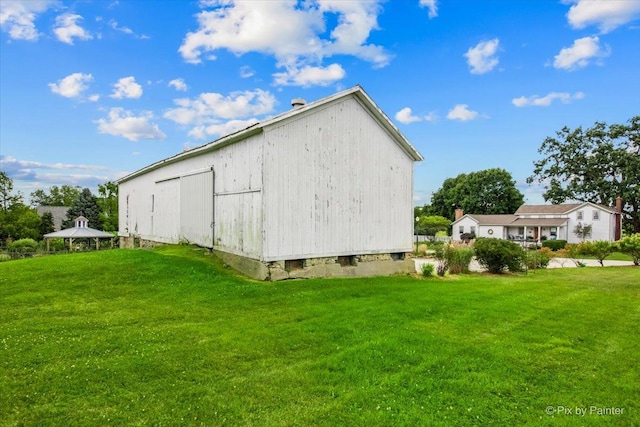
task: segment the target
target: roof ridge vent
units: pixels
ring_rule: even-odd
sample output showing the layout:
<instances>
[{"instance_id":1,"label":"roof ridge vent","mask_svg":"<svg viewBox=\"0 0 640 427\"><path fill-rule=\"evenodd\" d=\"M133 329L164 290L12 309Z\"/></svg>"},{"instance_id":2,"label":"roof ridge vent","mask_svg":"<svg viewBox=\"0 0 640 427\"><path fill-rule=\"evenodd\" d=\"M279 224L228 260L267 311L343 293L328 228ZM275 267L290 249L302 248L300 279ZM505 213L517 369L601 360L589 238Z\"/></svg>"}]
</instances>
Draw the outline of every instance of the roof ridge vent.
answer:
<instances>
[{"instance_id":1,"label":"roof ridge vent","mask_svg":"<svg viewBox=\"0 0 640 427\"><path fill-rule=\"evenodd\" d=\"M306 100L302 98L294 98L291 100L291 104L294 109L298 109L306 105Z\"/></svg>"}]
</instances>

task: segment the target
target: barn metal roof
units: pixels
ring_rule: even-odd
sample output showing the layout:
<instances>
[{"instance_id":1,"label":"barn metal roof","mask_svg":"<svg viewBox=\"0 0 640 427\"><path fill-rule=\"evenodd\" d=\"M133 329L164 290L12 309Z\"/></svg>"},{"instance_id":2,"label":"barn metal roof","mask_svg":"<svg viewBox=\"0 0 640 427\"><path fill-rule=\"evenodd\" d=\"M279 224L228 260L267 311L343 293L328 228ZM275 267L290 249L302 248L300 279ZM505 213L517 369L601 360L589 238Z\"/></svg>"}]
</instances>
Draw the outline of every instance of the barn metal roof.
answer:
<instances>
[{"instance_id":1,"label":"barn metal roof","mask_svg":"<svg viewBox=\"0 0 640 427\"><path fill-rule=\"evenodd\" d=\"M152 164L128 175L120 179L118 183L124 182L158 168L205 152L213 151L242 140L248 137L261 132L265 128L297 115L304 113L342 98L353 96L361 103L407 154L411 158L415 161L420 161L424 158L369 96L360 85L356 86L304 105L290 110L252 125L246 128L220 138L202 146L186 151Z\"/></svg>"}]
</instances>

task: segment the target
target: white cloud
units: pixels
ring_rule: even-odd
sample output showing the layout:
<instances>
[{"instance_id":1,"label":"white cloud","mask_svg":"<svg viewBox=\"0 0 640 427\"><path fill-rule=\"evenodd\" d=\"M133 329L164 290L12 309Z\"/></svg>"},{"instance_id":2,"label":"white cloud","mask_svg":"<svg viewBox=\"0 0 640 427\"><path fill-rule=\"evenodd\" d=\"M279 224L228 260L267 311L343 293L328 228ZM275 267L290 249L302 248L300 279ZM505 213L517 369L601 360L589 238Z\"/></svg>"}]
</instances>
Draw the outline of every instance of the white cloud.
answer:
<instances>
[{"instance_id":1,"label":"white cloud","mask_svg":"<svg viewBox=\"0 0 640 427\"><path fill-rule=\"evenodd\" d=\"M596 59L608 56L610 52L608 49L603 49L599 44L599 39L596 35L592 37L586 37L575 40L573 45L568 48L563 48L554 58L553 67L560 69L573 70L578 68L582 68L588 65L592 59L596 58Z\"/></svg>"},{"instance_id":2,"label":"white cloud","mask_svg":"<svg viewBox=\"0 0 640 427\"><path fill-rule=\"evenodd\" d=\"M182 78L178 78L178 79L171 80L168 84L168 86L174 87L176 90L181 91L187 91L188 88L186 84Z\"/></svg>"},{"instance_id":3,"label":"white cloud","mask_svg":"<svg viewBox=\"0 0 640 427\"><path fill-rule=\"evenodd\" d=\"M245 65L240 68L240 76L243 78L249 78L255 75L255 71L250 67Z\"/></svg>"},{"instance_id":4,"label":"white cloud","mask_svg":"<svg viewBox=\"0 0 640 427\"><path fill-rule=\"evenodd\" d=\"M298 68L296 66L288 67L285 72L273 74L275 84L282 86L298 86L307 87L315 85L326 86L334 82L343 78L346 74L343 68L338 64L334 63L326 67L308 65Z\"/></svg>"},{"instance_id":5,"label":"white cloud","mask_svg":"<svg viewBox=\"0 0 640 427\"><path fill-rule=\"evenodd\" d=\"M516 107L535 106L541 106L543 107L550 106L555 99L565 104L569 103L574 100L579 100L584 98L584 93L578 92L572 94L565 92L551 92L542 98L536 95L528 97L522 96L518 98L514 98L512 102Z\"/></svg>"},{"instance_id":6,"label":"white cloud","mask_svg":"<svg viewBox=\"0 0 640 427\"><path fill-rule=\"evenodd\" d=\"M100 99L100 95L98 94L94 94L90 96L89 95L88 100L91 102L96 102Z\"/></svg>"},{"instance_id":7,"label":"white cloud","mask_svg":"<svg viewBox=\"0 0 640 427\"><path fill-rule=\"evenodd\" d=\"M426 122L434 123L438 121L438 117L435 111L432 111L425 115L423 118Z\"/></svg>"},{"instance_id":8,"label":"white cloud","mask_svg":"<svg viewBox=\"0 0 640 427\"><path fill-rule=\"evenodd\" d=\"M480 42L474 47L470 48L463 56L467 58L467 62L471 69L471 74L482 74L493 70L499 62L498 58L495 56L499 47L499 38L495 38L490 40Z\"/></svg>"},{"instance_id":9,"label":"white cloud","mask_svg":"<svg viewBox=\"0 0 640 427\"><path fill-rule=\"evenodd\" d=\"M217 93L203 93L193 100L184 98L173 100L178 107L165 112L164 117L183 125L210 124L219 124L219 119L236 119L253 115L262 115L272 112L275 104L275 97L270 92L258 89L251 91L233 92L227 96Z\"/></svg>"},{"instance_id":10,"label":"white cloud","mask_svg":"<svg viewBox=\"0 0 640 427\"><path fill-rule=\"evenodd\" d=\"M143 39L149 39L149 38L146 34L139 35L132 30L131 28L124 26L120 26L117 21L113 20L109 20L109 26L110 24L111 28L117 31L121 32L125 34L130 35L136 38Z\"/></svg>"},{"instance_id":11,"label":"white cloud","mask_svg":"<svg viewBox=\"0 0 640 427\"><path fill-rule=\"evenodd\" d=\"M335 55L351 55L372 63L376 68L387 65L391 57L383 47L366 43L371 31L378 29L377 18L380 8L378 1L357 2L333 0L315 0L304 2L290 0L253 2L215 1L200 2L201 6L214 8L211 10L204 10L197 15L198 29L186 35L179 50L185 61L198 64L204 55L222 48L239 55L250 52L258 52L274 56L278 67L286 70L274 75L280 83L295 84L299 81L311 84L314 79L294 78L297 70L327 70L333 66L323 67L322 59ZM327 22L335 22L334 28L327 28ZM338 64L334 64L332 72L336 73ZM322 85L327 79L317 79ZM215 59L215 54L207 59Z\"/></svg>"},{"instance_id":12,"label":"white cloud","mask_svg":"<svg viewBox=\"0 0 640 427\"><path fill-rule=\"evenodd\" d=\"M119 79L114 85L114 92L109 96L117 99L128 98L139 98L142 96L143 92L142 86L135 82L135 78L131 76Z\"/></svg>"},{"instance_id":13,"label":"white cloud","mask_svg":"<svg viewBox=\"0 0 640 427\"><path fill-rule=\"evenodd\" d=\"M205 139L212 136L224 136L246 128L258 122L258 120L254 118L246 120L230 120L226 122L204 126L198 126L192 129L188 134L188 135L197 139Z\"/></svg>"},{"instance_id":14,"label":"white cloud","mask_svg":"<svg viewBox=\"0 0 640 427\"><path fill-rule=\"evenodd\" d=\"M25 1L3 0L0 3L0 26L2 30L8 32L10 38L17 40L27 40L34 41L38 39L40 35L36 28L35 23L37 15L56 5L58 0L37 0Z\"/></svg>"},{"instance_id":15,"label":"white cloud","mask_svg":"<svg viewBox=\"0 0 640 427\"><path fill-rule=\"evenodd\" d=\"M570 0L567 2L574 3L567 14L567 18L570 25L576 29L582 29L588 26L593 25L597 26L602 33L606 33L611 31L618 27L634 20L640 16L640 1L634 0Z\"/></svg>"},{"instance_id":16,"label":"white cloud","mask_svg":"<svg viewBox=\"0 0 640 427\"><path fill-rule=\"evenodd\" d=\"M74 73L67 76L55 83L49 83L49 86L52 92L68 98L74 98L78 97L88 88L87 83L93 80L92 74Z\"/></svg>"},{"instance_id":17,"label":"white cloud","mask_svg":"<svg viewBox=\"0 0 640 427\"><path fill-rule=\"evenodd\" d=\"M467 121L472 120L478 117L479 113L475 111L469 110L467 104L458 104L448 112L447 117L448 119L453 120Z\"/></svg>"},{"instance_id":18,"label":"white cloud","mask_svg":"<svg viewBox=\"0 0 640 427\"><path fill-rule=\"evenodd\" d=\"M419 5L420 3L420 7L426 7L428 10L428 17L431 19L438 16L437 0L420 0Z\"/></svg>"},{"instance_id":19,"label":"white cloud","mask_svg":"<svg viewBox=\"0 0 640 427\"><path fill-rule=\"evenodd\" d=\"M88 40L94 38L91 34L77 24L77 21L84 19L79 15L67 13L57 16L56 18L56 25L53 31L59 41L72 45L74 44L72 39L76 38L82 40Z\"/></svg>"},{"instance_id":20,"label":"white cloud","mask_svg":"<svg viewBox=\"0 0 640 427\"><path fill-rule=\"evenodd\" d=\"M4 156L0 155L0 170L4 171L15 181L19 181L33 183L30 185L16 185L16 189L27 190L26 193L33 190L40 189L47 185L62 185L66 184L75 186L79 185L83 187L92 187L113 179L113 177L98 175L99 171L107 170L107 167L96 165L52 163L46 163L38 161L24 160L19 160L11 156Z\"/></svg>"},{"instance_id":21,"label":"white cloud","mask_svg":"<svg viewBox=\"0 0 640 427\"><path fill-rule=\"evenodd\" d=\"M153 116L151 112L143 112L138 116L134 116L132 113L121 108L111 108L107 119L103 118L96 121L100 133L123 137L133 141L137 141L143 139L152 140L165 139L166 135L159 129L158 125L151 123Z\"/></svg>"},{"instance_id":22,"label":"white cloud","mask_svg":"<svg viewBox=\"0 0 640 427\"><path fill-rule=\"evenodd\" d=\"M419 117L412 115L412 109L408 107L405 107L398 111L395 115L395 119L401 123L406 124L414 123L415 122L421 121L420 117Z\"/></svg>"}]
</instances>

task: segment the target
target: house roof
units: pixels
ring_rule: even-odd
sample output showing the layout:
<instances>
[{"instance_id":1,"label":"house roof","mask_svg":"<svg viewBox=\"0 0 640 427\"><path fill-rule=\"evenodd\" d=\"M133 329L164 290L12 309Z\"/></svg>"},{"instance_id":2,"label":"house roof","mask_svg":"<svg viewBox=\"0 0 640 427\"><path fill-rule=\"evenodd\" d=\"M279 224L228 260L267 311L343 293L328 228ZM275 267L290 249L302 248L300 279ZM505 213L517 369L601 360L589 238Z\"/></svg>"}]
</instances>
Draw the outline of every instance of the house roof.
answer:
<instances>
[{"instance_id":1,"label":"house roof","mask_svg":"<svg viewBox=\"0 0 640 427\"><path fill-rule=\"evenodd\" d=\"M508 225L517 219L517 216L512 214L505 214L485 215L467 214L466 216L474 220L480 225Z\"/></svg>"},{"instance_id":2,"label":"house roof","mask_svg":"<svg viewBox=\"0 0 640 427\"><path fill-rule=\"evenodd\" d=\"M516 226L561 226L565 224L568 220L568 218L519 218L509 225Z\"/></svg>"},{"instance_id":3,"label":"house roof","mask_svg":"<svg viewBox=\"0 0 640 427\"><path fill-rule=\"evenodd\" d=\"M59 230L61 227L62 222L66 219L66 215L70 207L62 206L51 206L45 205L47 206L40 206L36 207L36 212L37 210L38 215L42 217L44 213L49 212L52 214L54 226L54 229Z\"/></svg>"},{"instance_id":4,"label":"house roof","mask_svg":"<svg viewBox=\"0 0 640 427\"><path fill-rule=\"evenodd\" d=\"M130 174L120 179L118 183L124 182L158 168L190 157L196 156L205 152L213 151L242 140L248 137L262 132L264 128L271 126L289 118L323 106L339 99L352 96L357 99L407 154L411 158L415 161L422 161L423 157L368 95L360 85L356 86L304 105L290 110L252 125L246 128L220 138L209 143L173 156L155 163Z\"/></svg>"},{"instance_id":5,"label":"house roof","mask_svg":"<svg viewBox=\"0 0 640 427\"><path fill-rule=\"evenodd\" d=\"M589 202L582 202L580 203L561 204L543 205L521 205L515 213L516 215L547 214L567 214L572 211L580 208L586 205L590 205L614 214L616 209L602 205Z\"/></svg>"}]
</instances>

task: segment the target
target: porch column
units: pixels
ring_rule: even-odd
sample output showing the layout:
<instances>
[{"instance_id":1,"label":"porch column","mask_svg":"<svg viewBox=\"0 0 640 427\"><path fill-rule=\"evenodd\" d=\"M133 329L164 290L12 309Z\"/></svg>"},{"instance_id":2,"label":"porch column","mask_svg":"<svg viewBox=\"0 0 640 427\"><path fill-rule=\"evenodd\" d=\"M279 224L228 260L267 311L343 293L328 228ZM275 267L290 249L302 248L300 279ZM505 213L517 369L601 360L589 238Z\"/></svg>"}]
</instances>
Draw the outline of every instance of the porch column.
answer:
<instances>
[{"instance_id":1,"label":"porch column","mask_svg":"<svg viewBox=\"0 0 640 427\"><path fill-rule=\"evenodd\" d=\"M542 235L541 234L541 226L538 226L538 235L537 242L540 242L541 240Z\"/></svg>"}]
</instances>

